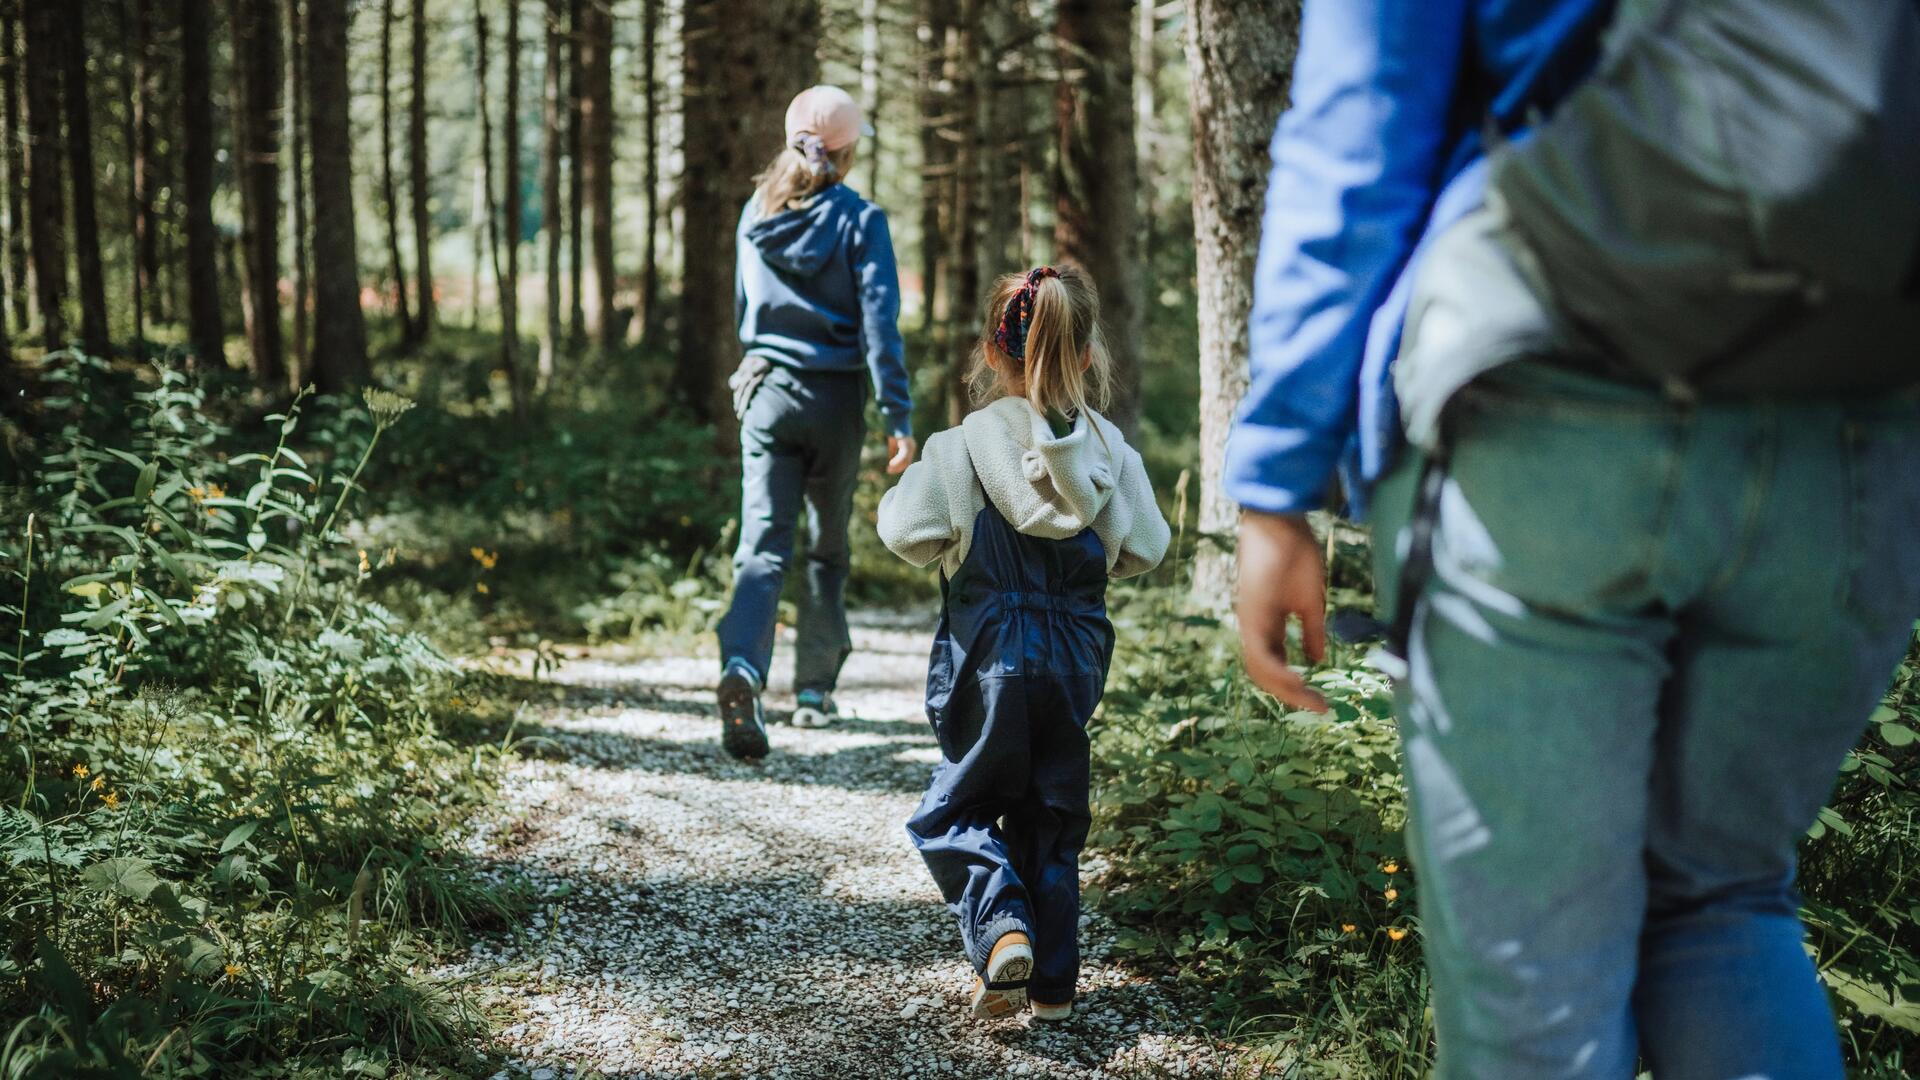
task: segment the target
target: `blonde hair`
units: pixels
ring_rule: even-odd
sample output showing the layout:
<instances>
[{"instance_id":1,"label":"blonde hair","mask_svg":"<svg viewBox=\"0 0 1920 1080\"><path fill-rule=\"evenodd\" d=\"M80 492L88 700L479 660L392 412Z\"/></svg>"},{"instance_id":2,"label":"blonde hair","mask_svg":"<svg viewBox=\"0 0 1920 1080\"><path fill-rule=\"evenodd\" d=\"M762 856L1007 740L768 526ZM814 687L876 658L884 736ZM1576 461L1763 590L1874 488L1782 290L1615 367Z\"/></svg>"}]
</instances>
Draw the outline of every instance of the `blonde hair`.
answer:
<instances>
[{"instance_id":1,"label":"blonde hair","mask_svg":"<svg viewBox=\"0 0 1920 1080\"><path fill-rule=\"evenodd\" d=\"M857 143L827 153L832 169L823 175L811 171L806 155L800 150L790 147L783 149L756 178L756 198L762 216L768 216L803 207L809 199L843 179L852 167Z\"/></svg>"},{"instance_id":2,"label":"blonde hair","mask_svg":"<svg viewBox=\"0 0 1920 1080\"><path fill-rule=\"evenodd\" d=\"M976 405L1007 395L1022 396L1043 414L1052 409L1071 414L1105 407L1108 398L1111 360L1100 333L1098 292L1087 274L1077 266L1063 265L1053 272L1046 268L999 277L988 296L983 335L977 343L967 381ZM1002 326L1019 318L1008 309L1034 279L1030 315L1024 328L1022 356L1012 357L997 339Z\"/></svg>"}]
</instances>

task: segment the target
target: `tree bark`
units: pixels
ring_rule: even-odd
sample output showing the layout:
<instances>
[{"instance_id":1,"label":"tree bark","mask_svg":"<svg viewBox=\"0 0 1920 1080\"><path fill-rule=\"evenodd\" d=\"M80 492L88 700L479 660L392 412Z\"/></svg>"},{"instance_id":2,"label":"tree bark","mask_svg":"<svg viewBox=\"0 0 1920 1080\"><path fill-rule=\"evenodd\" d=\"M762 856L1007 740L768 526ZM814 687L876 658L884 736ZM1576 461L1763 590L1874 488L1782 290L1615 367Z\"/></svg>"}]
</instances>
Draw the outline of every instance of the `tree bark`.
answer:
<instances>
[{"instance_id":1,"label":"tree bark","mask_svg":"<svg viewBox=\"0 0 1920 1080\"><path fill-rule=\"evenodd\" d=\"M394 312L400 326L403 343L410 336L413 322L409 302L407 277L403 259L398 223L399 211L394 163L393 116L391 82L393 44L394 0L381 0L379 50L379 95L380 115L379 128L382 204L389 263L395 298Z\"/></svg>"},{"instance_id":2,"label":"tree bark","mask_svg":"<svg viewBox=\"0 0 1920 1080\"><path fill-rule=\"evenodd\" d=\"M660 217L659 196L659 166L660 158L659 113L660 95L657 79L658 27L661 14L661 0L641 0L641 48L639 81L644 104L643 171L644 222L641 277L634 321L639 342L649 340L657 317L659 278L658 238Z\"/></svg>"},{"instance_id":3,"label":"tree bark","mask_svg":"<svg viewBox=\"0 0 1920 1080\"><path fill-rule=\"evenodd\" d=\"M210 6L203 0L180 0L181 43L183 183L186 206L186 246L189 334L193 349L203 363L217 366L224 361L224 334L218 261L218 237L212 210L216 150L211 95L210 32Z\"/></svg>"},{"instance_id":4,"label":"tree bark","mask_svg":"<svg viewBox=\"0 0 1920 1080\"><path fill-rule=\"evenodd\" d=\"M610 349L618 343L618 323L613 307L615 284L612 183L614 119L612 108L611 57L613 39L610 0L586 0L582 10L581 46L582 84L581 118L582 140L580 169L589 219L588 233L592 251L585 300L586 329L598 348Z\"/></svg>"},{"instance_id":5,"label":"tree bark","mask_svg":"<svg viewBox=\"0 0 1920 1080\"><path fill-rule=\"evenodd\" d=\"M868 173L866 187L869 194L878 197L882 145L879 113L881 104L880 45L880 27L879 0L861 0L861 31L860 103L865 119L873 131L860 151L865 155Z\"/></svg>"},{"instance_id":6,"label":"tree bark","mask_svg":"<svg viewBox=\"0 0 1920 1080\"><path fill-rule=\"evenodd\" d=\"M417 284L417 300L406 344L416 346L428 339L437 321L434 277L431 254L432 233L427 136L427 86L426 73L427 51L426 0L413 0L411 7L410 39L411 83L408 138L409 184L415 251L415 273Z\"/></svg>"},{"instance_id":7,"label":"tree bark","mask_svg":"<svg viewBox=\"0 0 1920 1080\"><path fill-rule=\"evenodd\" d=\"M63 308L66 288L65 205L60 155L59 79L42 75L25 77L29 211L26 218L31 240L32 269L43 342L49 350L65 347L66 331ZM24 57L27 71L45 73L59 71L61 11L53 4L27 3L24 15Z\"/></svg>"},{"instance_id":8,"label":"tree bark","mask_svg":"<svg viewBox=\"0 0 1920 1080\"><path fill-rule=\"evenodd\" d=\"M90 355L105 355L110 349L97 205L89 79L87 71L85 4L71 8L63 18L62 85L67 128L65 137L72 201L72 227L81 313L81 344Z\"/></svg>"},{"instance_id":9,"label":"tree bark","mask_svg":"<svg viewBox=\"0 0 1920 1080\"><path fill-rule=\"evenodd\" d=\"M1134 83L1135 101L1135 135L1139 177L1140 208L1139 229L1142 239L1143 273L1151 276L1151 255L1156 250L1155 221L1157 209L1155 199L1159 178L1153 167L1158 160L1157 92L1156 81L1159 68L1157 47L1158 17L1154 0L1138 0Z\"/></svg>"},{"instance_id":10,"label":"tree bark","mask_svg":"<svg viewBox=\"0 0 1920 1080\"><path fill-rule=\"evenodd\" d=\"M285 12L287 53L287 131L289 191L288 228L292 251L292 300L289 381L295 388L312 377L311 352L311 292L307 178L307 87L304 9L301 0L287 0Z\"/></svg>"},{"instance_id":11,"label":"tree bark","mask_svg":"<svg viewBox=\"0 0 1920 1080\"><path fill-rule=\"evenodd\" d=\"M817 0L688 0L685 14L684 53L685 175L704 180L687 186L683 194L684 232L704 244L698 257L688 257L683 272L682 324L675 383L681 398L717 427L721 451L731 453L738 448L726 379L738 362L739 348L733 317L734 238L739 211L753 190L752 177L784 144L784 113L790 94L817 81L820 10Z\"/></svg>"},{"instance_id":12,"label":"tree bark","mask_svg":"<svg viewBox=\"0 0 1920 1080\"><path fill-rule=\"evenodd\" d=\"M524 419L527 413L526 389L520 368L518 317L518 254L522 215L519 160L519 28L520 0L506 0L504 109L502 121L502 177L505 190L503 231L505 238L504 269L501 245L496 235L490 237L502 322L501 364L508 378L511 401L516 418ZM485 106L482 98L483 141L490 142ZM490 201L495 189L489 181L488 191ZM491 167L491 147L484 149ZM489 213L490 231L496 215Z\"/></svg>"},{"instance_id":13,"label":"tree bark","mask_svg":"<svg viewBox=\"0 0 1920 1080\"><path fill-rule=\"evenodd\" d=\"M586 340L586 319L583 295L585 258L584 189L581 162L583 151L583 98L582 49L586 0L568 0L568 114L567 140L568 226L569 244L568 267L569 345L576 351L584 347Z\"/></svg>"},{"instance_id":14,"label":"tree bark","mask_svg":"<svg viewBox=\"0 0 1920 1080\"><path fill-rule=\"evenodd\" d=\"M953 121L947 114L952 105L951 85L946 74L950 64L950 9L948 0L919 0L917 102L920 117L921 195L919 227L923 328L931 333L945 330L948 311L941 290L946 253L945 212L951 208Z\"/></svg>"},{"instance_id":15,"label":"tree bark","mask_svg":"<svg viewBox=\"0 0 1920 1080\"><path fill-rule=\"evenodd\" d=\"M993 37L988 26L991 0L961 0L957 21L954 52L952 108L959 134L953 148L947 247L951 329L944 385L949 426L961 423L970 407L966 376L974 348L975 328L970 324L981 303L983 287L982 254L987 244L987 223L992 213L989 178L982 173L997 166L990 151L999 138L994 122L994 83L997 67Z\"/></svg>"},{"instance_id":16,"label":"tree bark","mask_svg":"<svg viewBox=\"0 0 1920 1080\"><path fill-rule=\"evenodd\" d=\"M139 266L139 247L137 239L142 225L140 199L136 181L142 162L139 138L140 109L137 103L142 95L140 83L144 61L142 39L136 34L134 13L129 10L132 5L124 0L114 5L116 32L123 45L120 69L120 95L127 104L122 114L121 138L127 157L126 221L130 246L131 351L136 358L144 359L146 354L146 295Z\"/></svg>"},{"instance_id":17,"label":"tree bark","mask_svg":"<svg viewBox=\"0 0 1920 1080\"><path fill-rule=\"evenodd\" d=\"M8 4L0 12L0 62L4 62L4 73L0 75L0 137L5 142L0 154L4 159L7 180L6 207L8 224L5 257L8 291L8 305L16 329L24 334L29 321L26 229L24 223L26 187L24 141L20 96L19 18L16 6Z\"/></svg>"},{"instance_id":18,"label":"tree bark","mask_svg":"<svg viewBox=\"0 0 1920 1080\"><path fill-rule=\"evenodd\" d=\"M347 0L307 0L308 104L313 208L314 312L314 384L323 393L339 392L366 380L369 374L364 318L359 301L347 60Z\"/></svg>"},{"instance_id":19,"label":"tree bark","mask_svg":"<svg viewBox=\"0 0 1920 1080\"><path fill-rule=\"evenodd\" d=\"M1248 319L1252 304L1254 265L1270 168L1269 147L1278 119L1285 107L1298 35L1300 0L1189 0L1185 46L1189 76L1194 158L1193 210L1198 266L1201 461L1198 534L1192 589L1193 601L1209 610L1225 611L1233 592L1234 539L1240 510L1221 486L1227 432L1248 384Z\"/></svg>"},{"instance_id":20,"label":"tree bark","mask_svg":"<svg viewBox=\"0 0 1920 1080\"><path fill-rule=\"evenodd\" d=\"M1111 420L1131 437L1137 425L1140 405L1141 257L1137 227L1139 194L1135 139L1132 54L1133 0L1061 0L1056 15L1056 38L1061 68L1055 103L1060 146L1055 184L1055 258L1084 267L1099 290L1105 342L1112 359Z\"/></svg>"},{"instance_id":21,"label":"tree bark","mask_svg":"<svg viewBox=\"0 0 1920 1080\"><path fill-rule=\"evenodd\" d=\"M564 137L562 118L566 46L564 0L545 0L545 63L542 119L544 128L541 170L541 223L545 243L544 270L546 298L545 325L538 359L537 388L544 391L553 378L563 326L561 275L564 210L561 171Z\"/></svg>"},{"instance_id":22,"label":"tree bark","mask_svg":"<svg viewBox=\"0 0 1920 1080\"><path fill-rule=\"evenodd\" d=\"M235 87L236 178L242 200L242 240L245 274L243 304L251 367L257 385L278 392L287 382L279 307L279 142L277 129L281 79L280 34L277 0L231 0Z\"/></svg>"}]
</instances>

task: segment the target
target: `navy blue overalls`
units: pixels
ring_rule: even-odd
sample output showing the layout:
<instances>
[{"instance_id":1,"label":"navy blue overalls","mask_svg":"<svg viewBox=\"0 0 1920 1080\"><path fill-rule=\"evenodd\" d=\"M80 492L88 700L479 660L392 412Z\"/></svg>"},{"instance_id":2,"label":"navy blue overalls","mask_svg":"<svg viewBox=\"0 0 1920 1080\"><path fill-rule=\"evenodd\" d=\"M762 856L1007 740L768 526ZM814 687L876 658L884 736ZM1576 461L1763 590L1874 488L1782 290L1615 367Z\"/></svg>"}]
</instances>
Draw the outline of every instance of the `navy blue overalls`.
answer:
<instances>
[{"instance_id":1,"label":"navy blue overalls","mask_svg":"<svg viewBox=\"0 0 1920 1080\"><path fill-rule=\"evenodd\" d=\"M1102 695L1115 635L1104 608L1107 568L1104 546L1091 529L1059 541L1019 534L991 504L976 516L969 554L951 580L942 577L943 611L933 646L927 688L927 712L944 756L907 830L956 917L970 961L982 973L994 943L1007 931L1025 931L1033 939L1035 966L1028 993L1050 1005L1072 1000L1078 972L1079 856L1089 829L1089 746L1084 728Z\"/></svg>"}]
</instances>

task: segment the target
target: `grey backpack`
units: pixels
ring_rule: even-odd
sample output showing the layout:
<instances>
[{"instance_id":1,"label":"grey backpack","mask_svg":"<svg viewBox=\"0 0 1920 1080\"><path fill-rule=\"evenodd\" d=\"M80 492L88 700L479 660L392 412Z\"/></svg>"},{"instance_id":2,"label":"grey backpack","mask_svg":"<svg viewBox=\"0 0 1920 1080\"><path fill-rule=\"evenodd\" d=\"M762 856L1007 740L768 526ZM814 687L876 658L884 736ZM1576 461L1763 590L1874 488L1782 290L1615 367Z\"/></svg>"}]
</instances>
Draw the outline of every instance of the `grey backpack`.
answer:
<instances>
[{"instance_id":1,"label":"grey backpack","mask_svg":"<svg viewBox=\"0 0 1920 1080\"><path fill-rule=\"evenodd\" d=\"M1584 354L1659 382L1681 396L1845 394L1882 390L1920 381L1920 0L1623 0L1596 70L1538 128L1493 153L1487 206L1436 237L1417 272L1398 379L1417 443L1452 390L1503 360L1539 353Z\"/></svg>"}]
</instances>

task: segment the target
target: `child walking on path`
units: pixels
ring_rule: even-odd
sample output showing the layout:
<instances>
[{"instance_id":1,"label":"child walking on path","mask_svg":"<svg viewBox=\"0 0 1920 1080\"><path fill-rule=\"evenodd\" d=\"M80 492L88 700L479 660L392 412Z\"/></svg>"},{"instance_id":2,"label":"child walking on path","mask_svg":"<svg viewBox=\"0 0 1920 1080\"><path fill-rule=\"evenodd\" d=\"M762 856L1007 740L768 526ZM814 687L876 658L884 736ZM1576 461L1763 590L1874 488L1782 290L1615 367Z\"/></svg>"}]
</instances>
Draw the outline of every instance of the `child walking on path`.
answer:
<instances>
[{"instance_id":1,"label":"child walking on path","mask_svg":"<svg viewBox=\"0 0 1920 1080\"><path fill-rule=\"evenodd\" d=\"M1042 267L997 282L971 376L976 398L998 398L927 442L924 456L882 500L877 527L886 546L917 567L940 562L943 609L931 655L926 708L944 756L907 831L957 918L976 977L970 1001L975 1018L1006 1016L1032 1002L1037 1017L1056 1021L1070 1016L1078 971L1079 857L1089 826L1089 748L1084 728L1102 694L1115 636L1105 612L1106 579L1144 573L1159 564L1170 538L1139 456L1091 405L1104 399L1108 360L1098 335L1098 295L1085 274L1072 267Z\"/></svg>"}]
</instances>

